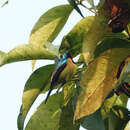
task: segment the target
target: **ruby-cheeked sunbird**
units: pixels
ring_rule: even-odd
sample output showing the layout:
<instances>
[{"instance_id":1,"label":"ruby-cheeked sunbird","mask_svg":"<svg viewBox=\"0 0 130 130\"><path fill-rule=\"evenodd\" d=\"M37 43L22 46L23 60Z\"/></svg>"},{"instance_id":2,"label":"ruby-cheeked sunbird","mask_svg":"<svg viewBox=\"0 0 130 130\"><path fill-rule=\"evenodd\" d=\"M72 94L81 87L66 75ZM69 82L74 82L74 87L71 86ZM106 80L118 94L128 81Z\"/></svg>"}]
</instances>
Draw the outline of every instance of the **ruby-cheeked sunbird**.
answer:
<instances>
[{"instance_id":1,"label":"ruby-cheeked sunbird","mask_svg":"<svg viewBox=\"0 0 130 130\"><path fill-rule=\"evenodd\" d=\"M75 72L77 67L74 61L73 60L71 55L67 52L66 52L61 55L59 60L56 66L55 70L52 74L51 80L50 89L45 100L45 105L47 101L51 93L51 92L57 83L58 84L62 84L63 87L64 83L65 83L70 80Z\"/></svg>"}]
</instances>

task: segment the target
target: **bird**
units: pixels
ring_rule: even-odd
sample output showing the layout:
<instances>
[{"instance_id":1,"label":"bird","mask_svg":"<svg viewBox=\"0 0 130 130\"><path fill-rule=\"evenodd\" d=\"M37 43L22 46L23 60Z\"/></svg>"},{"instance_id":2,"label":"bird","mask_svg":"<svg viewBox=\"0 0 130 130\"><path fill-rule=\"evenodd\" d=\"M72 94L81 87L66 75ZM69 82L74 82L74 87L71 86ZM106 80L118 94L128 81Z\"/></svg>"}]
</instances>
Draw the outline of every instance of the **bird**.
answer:
<instances>
[{"instance_id":1,"label":"bird","mask_svg":"<svg viewBox=\"0 0 130 130\"><path fill-rule=\"evenodd\" d=\"M56 66L56 67L53 73L52 74L51 79L50 88L48 92L47 96L45 100L45 104L46 104L49 97L51 93L55 86L55 85L60 84L61 84L60 88L58 88L57 93L58 91L65 83L71 79L73 75L76 71L77 67L76 63L74 62L72 57L70 53L66 52L64 53L60 56L60 58L57 63Z\"/></svg>"}]
</instances>

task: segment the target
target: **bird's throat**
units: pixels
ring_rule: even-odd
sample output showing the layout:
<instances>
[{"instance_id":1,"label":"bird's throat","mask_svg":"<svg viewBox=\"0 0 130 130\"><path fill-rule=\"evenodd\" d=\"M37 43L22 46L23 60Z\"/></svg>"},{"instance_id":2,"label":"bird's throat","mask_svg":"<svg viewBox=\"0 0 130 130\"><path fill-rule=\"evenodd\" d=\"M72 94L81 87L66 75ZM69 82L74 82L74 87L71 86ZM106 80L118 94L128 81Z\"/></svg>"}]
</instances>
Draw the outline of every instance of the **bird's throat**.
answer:
<instances>
[{"instance_id":1,"label":"bird's throat","mask_svg":"<svg viewBox=\"0 0 130 130\"><path fill-rule=\"evenodd\" d=\"M68 58L68 62L71 63L72 63L72 59L70 58Z\"/></svg>"}]
</instances>

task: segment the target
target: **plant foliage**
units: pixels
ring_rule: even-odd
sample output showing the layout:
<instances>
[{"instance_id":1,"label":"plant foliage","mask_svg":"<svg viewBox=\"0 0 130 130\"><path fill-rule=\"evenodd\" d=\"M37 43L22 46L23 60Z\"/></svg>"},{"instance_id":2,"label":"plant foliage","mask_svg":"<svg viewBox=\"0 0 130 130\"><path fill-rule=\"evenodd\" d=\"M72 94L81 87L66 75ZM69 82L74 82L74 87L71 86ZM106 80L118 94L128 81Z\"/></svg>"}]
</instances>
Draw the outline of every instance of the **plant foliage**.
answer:
<instances>
[{"instance_id":1,"label":"plant foliage","mask_svg":"<svg viewBox=\"0 0 130 130\"><path fill-rule=\"evenodd\" d=\"M79 130L80 125L88 130L123 130L130 119L130 113L126 107L130 93L130 14L130 4L129 0L100 0L97 6L94 4L95 0L85 0L90 4L91 8L88 8L85 4L84 0L68 0L68 5L59 5L49 10L40 17L33 28L30 35L29 44L25 44L17 47L6 53L0 51L0 66L10 63L27 60L33 60L32 66L34 67L35 60L39 59L46 60L44 59L54 60L56 64L43 66L34 71L28 79L25 84L22 98L22 102L19 115L18 116L18 130L28 130L69 130ZM64 52L69 52L73 58L79 56L76 61L78 67L76 72L73 77L77 77L73 81L71 80L64 84L64 87L60 93L56 93L51 96L46 105L42 102L30 119L27 125L24 127L24 122L28 113L28 112L38 96L48 91L49 89L51 76L57 62L57 57ZM74 26L70 32L63 37L60 46L54 46L53 42L66 23L71 13L75 9L83 18ZM89 16L84 18L83 14L80 8L81 6L90 11L94 13L94 16Z\"/></svg>"}]
</instances>

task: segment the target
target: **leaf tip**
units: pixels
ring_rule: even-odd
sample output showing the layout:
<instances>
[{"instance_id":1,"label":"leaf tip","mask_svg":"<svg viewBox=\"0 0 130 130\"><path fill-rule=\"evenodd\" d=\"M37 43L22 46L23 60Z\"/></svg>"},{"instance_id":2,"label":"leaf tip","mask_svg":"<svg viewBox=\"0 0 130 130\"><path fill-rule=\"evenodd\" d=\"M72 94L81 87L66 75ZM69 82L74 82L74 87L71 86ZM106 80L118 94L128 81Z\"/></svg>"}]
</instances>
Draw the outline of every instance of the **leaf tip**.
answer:
<instances>
[{"instance_id":1,"label":"leaf tip","mask_svg":"<svg viewBox=\"0 0 130 130\"><path fill-rule=\"evenodd\" d=\"M31 62L32 66L32 71L33 71L35 66L36 60L32 60Z\"/></svg>"}]
</instances>

